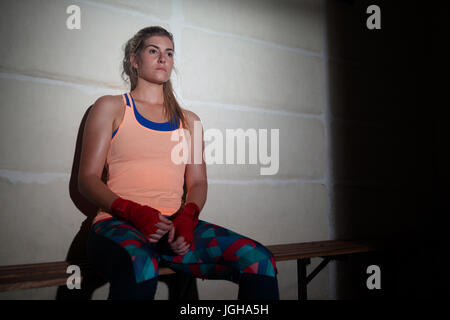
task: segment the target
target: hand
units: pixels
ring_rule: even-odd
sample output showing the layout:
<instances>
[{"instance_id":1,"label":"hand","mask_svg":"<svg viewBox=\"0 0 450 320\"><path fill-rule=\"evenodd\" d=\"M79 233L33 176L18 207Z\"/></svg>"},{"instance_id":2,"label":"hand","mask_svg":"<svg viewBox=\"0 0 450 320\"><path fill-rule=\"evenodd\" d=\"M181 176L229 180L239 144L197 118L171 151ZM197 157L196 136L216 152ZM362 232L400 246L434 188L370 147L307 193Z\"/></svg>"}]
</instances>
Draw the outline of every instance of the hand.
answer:
<instances>
[{"instance_id":1,"label":"hand","mask_svg":"<svg viewBox=\"0 0 450 320\"><path fill-rule=\"evenodd\" d=\"M133 201L124 199L119 197L111 204L111 212L130 222L142 233L153 243L158 242L161 237L168 232L173 224L157 210L147 205L141 205Z\"/></svg>"},{"instance_id":2,"label":"hand","mask_svg":"<svg viewBox=\"0 0 450 320\"><path fill-rule=\"evenodd\" d=\"M178 237L175 242L174 240L175 236L175 228L173 225L169 232L168 242L173 252L178 255L184 255L189 251L190 247L190 246L185 240L183 236Z\"/></svg>"},{"instance_id":3,"label":"hand","mask_svg":"<svg viewBox=\"0 0 450 320\"><path fill-rule=\"evenodd\" d=\"M189 246L193 246L194 234L194 229L198 223L198 218L200 210L198 206L194 202L190 202L185 205L180 213L174 218L173 222L177 239L181 237L184 239Z\"/></svg>"},{"instance_id":4,"label":"hand","mask_svg":"<svg viewBox=\"0 0 450 320\"><path fill-rule=\"evenodd\" d=\"M173 223L163 215L159 212L159 218L160 222L156 223L154 227L157 227L156 231L149 236L148 239L150 243L155 243L159 241L166 233L173 229Z\"/></svg>"}]
</instances>

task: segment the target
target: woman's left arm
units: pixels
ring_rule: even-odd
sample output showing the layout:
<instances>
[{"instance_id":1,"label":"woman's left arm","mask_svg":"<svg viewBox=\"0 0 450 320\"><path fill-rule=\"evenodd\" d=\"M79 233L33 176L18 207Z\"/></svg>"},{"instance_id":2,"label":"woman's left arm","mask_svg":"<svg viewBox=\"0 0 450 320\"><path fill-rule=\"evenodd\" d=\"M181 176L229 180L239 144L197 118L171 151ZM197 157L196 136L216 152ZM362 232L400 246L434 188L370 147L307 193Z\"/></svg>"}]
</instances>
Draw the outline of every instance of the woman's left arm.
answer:
<instances>
[{"instance_id":1,"label":"woman's left arm","mask_svg":"<svg viewBox=\"0 0 450 320\"><path fill-rule=\"evenodd\" d=\"M189 147L190 145L190 160L186 165L185 171L186 195L185 203L179 209L180 215L174 218L174 225L169 234L169 243L172 249L176 254L181 255L186 254L193 243L193 230L198 220L198 216L206 201L208 185L207 179L206 166L203 156L204 151L203 130L200 119L196 114L188 111L187 121L191 130ZM201 155L194 156L194 152L201 149ZM195 148L195 143L201 144L201 148L199 147ZM175 231L177 234L177 238L175 241Z\"/></svg>"},{"instance_id":2,"label":"woman's left arm","mask_svg":"<svg viewBox=\"0 0 450 320\"><path fill-rule=\"evenodd\" d=\"M206 201L208 185L207 178L206 165L203 156L204 152L203 129L200 118L194 113L189 111L188 113L187 120L191 129L190 138L191 138L190 149L190 160L188 164L186 164L185 175L185 180L187 192L185 203L193 202L198 206L201 211ZM195 148L196 143L202 145ZM199 153L196 155L193 153L195 152Z\"/></svg>"}]
</instances>

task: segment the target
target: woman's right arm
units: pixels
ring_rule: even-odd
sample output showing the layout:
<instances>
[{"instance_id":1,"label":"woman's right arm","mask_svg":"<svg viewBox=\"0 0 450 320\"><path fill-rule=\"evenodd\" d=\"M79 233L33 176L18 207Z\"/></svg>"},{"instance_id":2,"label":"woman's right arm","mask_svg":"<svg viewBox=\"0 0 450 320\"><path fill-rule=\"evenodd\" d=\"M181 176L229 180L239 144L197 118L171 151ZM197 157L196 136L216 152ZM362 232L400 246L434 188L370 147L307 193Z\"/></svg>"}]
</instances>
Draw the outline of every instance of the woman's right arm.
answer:
<instances>
[{"instance_id":1,"label":"woman's right arm","mask_svg":"<svg viewBox=\"0 0 450 320\"><path fill-rule=\"evenodd\" d=\"M101 179L112 135L114 119L122 107L121 102L117 97L111 96L103 96L97 100L88 115L85 125L83 136L79 170L78 179L78 188L81 194L97 206L109 213L113 201L119 197L108 188Z\"/></svg>"}]
</instances>

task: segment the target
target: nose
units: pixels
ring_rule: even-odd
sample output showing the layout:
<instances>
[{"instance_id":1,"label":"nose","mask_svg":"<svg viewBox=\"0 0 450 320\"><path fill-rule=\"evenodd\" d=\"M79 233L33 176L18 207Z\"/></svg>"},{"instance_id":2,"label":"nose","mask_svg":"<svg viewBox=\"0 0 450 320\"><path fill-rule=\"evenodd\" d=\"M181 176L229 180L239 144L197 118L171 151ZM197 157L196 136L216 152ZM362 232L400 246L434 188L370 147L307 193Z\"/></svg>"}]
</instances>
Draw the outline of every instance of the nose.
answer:
<instances>
[{"instance_id":1,"label":"nose","mask_svg":"<svg viewBox=\"0 0 450 320\"><path fill-rule=\"evenodd\" d=\"M166 60L165 57L164 53L161 53L159 56L159 63L165 63Z\"/></svg>"}]
</instances>

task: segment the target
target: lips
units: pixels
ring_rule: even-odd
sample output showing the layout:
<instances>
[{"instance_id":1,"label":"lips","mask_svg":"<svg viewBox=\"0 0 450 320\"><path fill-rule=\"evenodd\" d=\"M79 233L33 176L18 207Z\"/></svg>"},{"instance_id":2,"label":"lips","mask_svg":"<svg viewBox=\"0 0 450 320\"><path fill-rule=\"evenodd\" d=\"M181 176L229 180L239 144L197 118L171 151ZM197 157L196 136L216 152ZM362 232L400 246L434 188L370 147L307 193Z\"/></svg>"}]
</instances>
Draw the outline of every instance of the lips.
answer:
<instances>
[{"instance_id":1,"label":"lips","mask_svg":"<svg viewBox=\"0 0 450 320\"><path fill-rule=\"evenodd\" d=\"M159 67L161 68L156 68L156 70L161 70L166 72L166 70L167 69L163 68Z\"/></svg>"}]
</instances>

